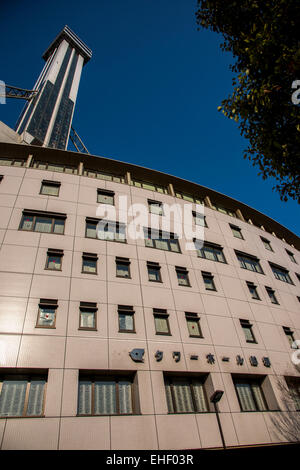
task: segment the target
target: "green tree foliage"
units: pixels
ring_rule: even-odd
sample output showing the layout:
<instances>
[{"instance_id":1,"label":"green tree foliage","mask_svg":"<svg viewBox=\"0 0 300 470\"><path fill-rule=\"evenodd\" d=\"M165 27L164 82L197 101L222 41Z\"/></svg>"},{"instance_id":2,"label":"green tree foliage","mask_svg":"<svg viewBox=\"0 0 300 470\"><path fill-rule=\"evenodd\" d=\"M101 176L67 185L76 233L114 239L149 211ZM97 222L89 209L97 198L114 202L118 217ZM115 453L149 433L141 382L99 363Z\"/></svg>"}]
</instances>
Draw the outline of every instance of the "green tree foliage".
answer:
<instances>
[{"instance_id":1,"label":"green tree foliage","mask_svg":"<svg viewBox=\"0 0 300 470\"><path fill-rule=\"evenodd\" d=\"M281 199L285 201L291 198L299 201L300 197L300 105L292 104L292 83L296 80L300 80L300 0L198 0L198 9L196 13L197 25L222 34L224 41L221 46L222 50L231 52L235 62L230 66L234 74L232 94L217 108L228 117L238 122L241 134L247 138L250 146L244 151L244 158L248 158L254 166L259 166L259 173L263 178L272 177L276 179L275 189L279 192Z\"/></svg>"}]
</instances>

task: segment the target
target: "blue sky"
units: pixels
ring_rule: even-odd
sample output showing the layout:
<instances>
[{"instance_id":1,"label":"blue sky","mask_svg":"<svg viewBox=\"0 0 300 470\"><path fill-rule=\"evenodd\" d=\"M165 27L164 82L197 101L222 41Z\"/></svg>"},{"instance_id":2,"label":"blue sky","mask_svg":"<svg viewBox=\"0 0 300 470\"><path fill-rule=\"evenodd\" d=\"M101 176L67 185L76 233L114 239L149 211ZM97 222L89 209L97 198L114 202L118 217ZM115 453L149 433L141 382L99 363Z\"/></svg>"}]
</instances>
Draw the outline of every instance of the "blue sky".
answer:
<instances>
[{"instance_id":1,"label":"blue sky","mask_svg":"<svg viewBox=\"0 0 300 470\"><path fill-rule=\"evenodd\" d=\"M240 135L237 123L226 118L216 109L230 92L232 75L229 69L231 55L220 50L221 36L197 28L195 17L197 0L76 0L28 1L15 0L0 7L1 71L0 79L11 85L32 88L44 64L41 55L66 23L93 51L93 57L83 70L73 124L91 153L148 167L184 178L219 191L245 203L268 215L299 234L298 204L292 200L284 204L273 190L274 180L263 181L257 174L258 170L241 156L248 143ZM13 128L23 105L19 100L7 100L7 105L0 105L0 119Z\"/></svg>"}]
</instances>

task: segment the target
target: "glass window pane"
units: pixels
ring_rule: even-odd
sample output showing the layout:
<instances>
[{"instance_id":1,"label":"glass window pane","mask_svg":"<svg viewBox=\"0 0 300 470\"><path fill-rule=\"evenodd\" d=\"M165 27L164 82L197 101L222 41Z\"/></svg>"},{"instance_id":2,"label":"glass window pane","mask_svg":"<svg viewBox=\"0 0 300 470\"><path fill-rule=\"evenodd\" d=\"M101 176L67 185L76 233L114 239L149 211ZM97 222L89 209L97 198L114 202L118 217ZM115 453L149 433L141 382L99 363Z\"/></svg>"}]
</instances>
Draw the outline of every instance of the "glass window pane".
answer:
<instances>
[{"instance_id":1,"label":"glass window pane","mask_svg":"<svg viewBox=\"0 0 300 470\"><path fill-rule=\"evenodd\" d=\"M169 241L170 243L171 251L179 253L180 251L179 244L177 239L170 239Z\"/></svg>"},{"instance_id":2,"label":"glass window pane","mask_svg":"<svg viewBox=\"0 0 300 470\"><path fill-rule=\"evenodd\" d=\"M41 326L47 326L49 327L54 326L55 320L55 315L56 309L43 307L40 307L39 312L38 325Z\"/></svg>"},{"instance_id":3,"label":"glass window pane","mask_svg":"<svg viewBox=\"0 0 300 470\"><path fill-rule=\"evenodd\" d=\"M244 383L236 383L236 388L240 402L242 410L245 411L255 411L256 409L255 403L252 395L251 388L250 384Z\"/></svg>"},{"instance_id":4,"label":"glass window pane","mask_svg":"<svg viewBox=\"0 0 300 470\"><path fill-rule=\"evenodd\" d=\"M200 330L199 323L199 319L187 319L187 324L190 337L191 336L200 336Z\"/></svg>"},{"instance_id":5,"label":"glass window pane","mask_svg":"<svg viewBox=\"0 0 300 470\"><path fill-rule=\"evenodd\" d=\"M124 277L128 278L129 276L129 265L124 263L125 264L119 263L117 263L116 270L116 272L117 276L122 277Z\"/></svg>"},{"instance_id":6,"label":"glass window pane","mask_svg":"<svg viewBox=\"0 0 300 470\"><path fill-rule=\"evenodd\" d=\"M177 271L178 284L184 286L189 286L189 282L187 273L183 272Z\"/></svg>"},{"instance_id":7,"label":"glass window pane","mask_svg":"<svg viewBox=\"0 0 300 470\"><path fill-rule=\"evenodd\" d=\"M27 216L24 215L22 219L21 228L23 230L32 230L33 226L33 216Z\"/></svg>"},{"instance_id":8,"label":"glass window pane","mask_svg":"<svg viewBox=\"0 0 300 470\"><path fill-rule=\"evenodd\" d=\"M174 401L175 409L177 413L188 413L194 411L191 389L188 381L177 379L173 379L173 387Z\"/></svg>"},{"instance_id":9,"label":"glass window pane","mask_svg":"<svg viewBox=\"0 0 300 470\"><path fill-rule=\"evenodd\" d=\"M158 316L154 316L155 327L156 333L169 333L169 330L167 317Z\"/></svg>"},{"instance_id":10,"label":"glass window pane","mask_svg":"<svg viewBox=\"0 0 300 470\"><path fill-rule=\"evenodd\" d=\"M168 251L168 242L167 240L157 239L155 241L154 239L155 247L158 249L160 249Z\"/></svg>"},{"instance_id":11,"label":"glass window pane","mask_svg":"<svg viewBox=\"0 0 300 470\"><path fill-rule=\"evenodd\" d=\"M53 232L57 234L62 234L64 233L64 229L65 221L62 219L55 219L54 224Z\"/></svg>"},{"instance_id":12,"label":"glass window pane","mask_svg":"<svg viewBox=\"0 0 300 470\"><path fill-rule=\"evenodd\" d=\"M44 392L45 380L31 380L28 400L27 413L26 411L27 416L39 416L42 414L43 408L43 402Z\"/></svg>"},{"instance_id":13,"label":"glass window pane","mask_svg":"<svg viewBox=\"0 0 300 470\"><path fill-rule=\"evenodd\" d=\"M148 272L149 280L154 281L160 281L160 270L158 269L148 267Z\"/></svg>"},{"instance_id":14,"label":"glass window pane","mask_svg":"<svg viewBox=\"0 0 300 470\"><path fill-rule=\"evenodd\" d=\"M194 380L193 383L193 389L195 401L196 409L197 412L206 412L208 411L207 407L206 398L205 400L204 386L202 382Z\"/></svg>"},{"instance_id":15,"label":"glass window pane","mask_svg":"<svg viewBox=\"0 0 300 470\"><path fill-rule=\"evenodd\" d=\"M107 380L108 381L95 381L94 386L94 414L98 415L107 414L116 414L117 410L116 403L116 385L115 381L111 381Z\"/></svg>"},{"instance_id":16,"label":"glass window pane","mask_svg":"<svg viewBox=\"0 0 300 470\"><path fill-rule=\"evenodd\" d=\"M95 328L95 316L96 312L94 311L85 311L81 310L80 313L80 327L83 328Z\"/></svg>"},{"instance_id":17,"label":"glass window pane","mask_svg":"<svg viewBox=\"0 0 300 470\"><path fill-rule=\"evenodd\" d=\"M132 331L133 331L134 327L133 320L133 314L119 313L119 330Z\"/></svg>"},{"instance_id":18,"label":"glass window pane","mask_svg":"<svg viewBox=\"0 0 300 470\"><path fill-rule=\"evenodd\" d=\"M262 392L260 385L255 383L252 383L252 390L257 406L260 411L267 410L267 408Z\"/></svg>"},{"instance_id":19,"label":"glass window pane","mask_svg":"<svg viewBox=\"0 0 300 470\"><path fill-rule=\"evenodd\" d=\"M43 184L41 193L44 195L50 195L57 196L59 193L59 186Z\"/></svg>"},{"instance_id":20,"label":"glass window pane","mask_svg":"<svg viewBox=\"0 0 300 470\"><path fill-rule=\"evenodd\" d=\"M84 258L83 259L83 272L90 273L96 273L97 269L97 261L92 259Z\"/></svg>"},{"instance_id":21,"label":"glass window pane","mask_svg":"<svg viewBox=\"0 0 300 470\"><path fill-rule=\"evenodd\" d=\"M174 413L174 409L173 404L171 392L171 387L169 383L166 383L165 386L166 395L168 410L169 413Z\"/></svg>"},{"instance_id":22,"label":"glass window pane","mask_svg":"<svg viewBox=\"0 0 300 470\"><path fill-rule=\"evenodd\" d=\"M251 341L251 343L254 339L254 337L250 326L242 326L243 330L245 335L246 341Z\"/></svg>"},{"instance_id":23,"label":"glass window pane","mask_svg":"<svg viewBox=\"0 0 300 470\"><path fill-rule=\"evenodd\" d=\"M44 217L36 217L34 230L38 232L42 232L49 233L51 232L52 224L52 219Z\"/></svg>"},{"instance_id":24,"label":"glass window pane","mask_svg":"<svg viewBox=\"0 0 300 470\"><path fill-rule=\"evenodd\" d=\"M205 255L205 257L206 259L215 261L216 259L216 257L213 249L209 247L203 247L203 251Z\"/></svg>"},{"instance_id":25,"label":"glass window pane","mask_svg":"<svg viewBox=\"0 0 300 470\"><path fill-rule=\"evenodd\" d=\"M128 381L122 380L124 381L119 381L118 387L119 389L119 406L120 414L132 414L132 390L131 383Z\"/></svg>"},{"instance_id":26,"label":"glass window pane","mask_svg":"<svg viewBox=\"0 0 300 470\"><path fill-rule=\"evenodd\" d=\"M96 224L94 223L86 223L86 237L91 238L95 238L97 237L96 232Z\"/></svg>"},{"instance_id":27,"label":"glass window pane","mask_svg":"<svg viewBox=\"0 0 300 470\"><path fill-rule=\"evenodd\" d=\"M23 415L25 399L27 384L27 380L4 380L3 383L0 398L0 416L21 416Z\"/></svg>"},{"instance_id":28,"label":"glass window pane","mask_svg":"<svg viewBox=\"0 0 300 470\"><path fill-rule=\"evenodd\" d=\"M110 195L98 192L97 202L105 204L114 205L114 195Z\"/></svg>"},{"instance_id":29,"label":"glass window pane","mask_svg":"<svg viewBox=\"0 0 300 470\"><path fill-rule=\"evenodd\" d=\"M92 400L92 385L91 381L89 381L81 380L79 386L78 410L78 414L83 415L90 415L92 412L91 406Z\"/></svg>"},{"instance_id":30,"label":"glass window pane","mask_svg":"<svg viewBox=\"0 0 300 470\"><path fill-rule=\"evenodd\" d=\"M62 259L61 256L50 256L50 255L48 256L47 267L48 269L59 270L61 269L61 263Z\"/></svg>"}]
</instances>

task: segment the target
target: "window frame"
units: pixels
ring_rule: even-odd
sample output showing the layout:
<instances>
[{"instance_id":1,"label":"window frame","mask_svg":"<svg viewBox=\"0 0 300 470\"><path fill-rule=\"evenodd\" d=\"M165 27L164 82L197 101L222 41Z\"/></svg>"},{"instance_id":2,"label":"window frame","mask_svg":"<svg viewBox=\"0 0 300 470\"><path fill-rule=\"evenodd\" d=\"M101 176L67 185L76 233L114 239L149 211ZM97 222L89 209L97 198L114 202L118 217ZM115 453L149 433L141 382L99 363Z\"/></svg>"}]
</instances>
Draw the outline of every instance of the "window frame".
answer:
<instances>
[{"instance_id":1,"label":"window frame","mask_svg":"<svg viewBox=\"0 0 300 470\"><path fill-rule=\"evenodd\" d=\"M274 252L273 248L272 247L271 242L267 239L263 237L260 237L260 238L264 245L265 249L267 249L269 251Z\"/></svg>"},{"instance_id":2,"label":"window frame","mask_svg":"<svg viewBox=\"0 0 300 470\"><path fill-rule=\"evenodd\" d=\"M150 199L147 200L148 204L149 213L155 215L162 216L166 215L164 213L163 203L162 202ZM153 212L152 209L153 206L157 206L159 208L159 212Z\"/></svg>"},{"instance_id":3,"label":"window frame","mask_svg":"<svg viewBox=\"0 0 300 470\"><path fill-rule=\"evenodd\" d=\"M97 275L98 273L98 255L94 253L83 252L82 255L82 268L81 273L84 274L88 274ZM84 260L91 260L95 261L95 272L91 272L87 271L84 270Z\"/></svg>"},{"instance_id":4,"label":"window frame","mask_svg":"<svg viewBox=\"0 0 300 470\"><path fill-rule=\"evenodd\" d=\"M22 380L27 381L25 396L22 415L18 415L6 416L0 415L0 419L33 418L41 418L45 417L45 408L46 394L48 379L48 370L40 369L33 370L29 371L21 369L11 370L10 371L0 372L0 397L2 390L4 380ZM41 414L37 415L27 415L28 406L31 383L34 380L43 380L44 382L42 402L41 410Z\"/></svg>"},{"instance_id":5,"label":"window frame","mask_svg":"<svg viewBox=\"0 0 300 470\"><path fill-rule=\"evenodd\" d=\"M118 313L118 331L119 333L123 333L136 334L135 319L135 311L133 308L133 306L122 305L118 305L117 311ZM120 314L123 315L131 316L132 318L132 329L121 329L120 326Z\"/></svg>"},{"instance_id":6,"label":"window frame","mask_svg":"<svg viewBox=\"0 0 300 470\"><path fill-rule=\"evenodd\" d=\"M216 286L214 280L214 274L213 276L210 272L202 271L201 272L201 276L202 274L203 281L205 288L205 290L213 291L217 291ZM213 287L211 288L207 287L205 280L206 279L207 279L211 280L211 284Z\"/></svg>"},{"instance_id":7,"label":"window frame","mask_svg":"<svg viewBox=\"0 0 300 470\"><path fill-rule=\"evenodd\" d=\"M170 233L155 229L147 228L145 226L144 231L144 235L149 237L145 239L145 247L147 247L175 253L181 254L181 250L178 238L176 238L174 233ZM156 242L157 240L166 243L168 248L166 249L156 246ZM170 241L176 242L176 246L178 250L173 250L172 248L172 244ZM159 234L159 238L151 238L151 233L155 235ZM162 238L163 234L165 234L170 237L168 238ZM149 245L150 241L152 242L152 246Z\"/></svg>"},{"instance_id":8,"label":"window frame","mask_svg":"<svg viewBox=\"0 0 300 470\"><path fill-rule=\"evenodd\" d=\"M258 343L254 334L253 329L253 324L251 324L249 320L241 319L239 319L241 328L242 328L245 337L245 341L248 343L253 344L258 344ZM250 331L252 339L247 339L247 335L245 331L246 328L249 332Z\"/></svg>"},{"instance_id":9,"label":"window frame","mask_svg":"<svg viewBox=\"0 0 300 470\"><path fill-rule=\"evenodd\" d=\"M196 248L197 256L203 259L209 260L210 261L224 263L222 264L227 264L227 262L224 254L223 247L220 245L209 242L201 242L202 245L201 248L197 248L197 240L194 240L195 248ZM210 258L205 255L205 249L211 250L210 253L213 253L214 260ZM221 253L222 260L218 259L217 252Z\"/></svg>"},{"instance_id":10,"label":"window frame","mask_svg":"<svg viewBox=\"0 0 300 470\"><path fill-rule=\"evenodd\" d=\"M107 220L105 225L107 228L109 223L114 225L116 230L113 235L117 235L120 233L120 229L123 228L125 237L124 239L112 238L105 239L99 238L97 236L96 228L98 224L102 219L98 219L90 217L86 217L85 222L85 238L102 241L105 242L109 241L110 242L116 242L124 244L127 244L127 241L126 226L125 224L117 221L113 221ZM87 233L88 228L87 226L88 224L93 225L95 225L95 237L93 236L88 236ZM107 230L103 231L107 233Z\"/></svg>"},{"instance_id":11,"label":"window frame","mask_svg":"<svg viewBox=\"0 0 300 470\"><path fill-rule=\"evenodd\" d=\"M295 258L294 252L293 254L291 251L290 251L286 249L287 250L285 250L290 259L293 263L298 264Z\"/></svg>"},{"instance_id":12,"label":"window frame","mask_svg":"<svg viewBox=\"0 0 300 470\"><path fill-rule=\"evenodd\" d=\"M42 180L40 190L40 195L48 196L59 197L60 190L61 186L61 182L57 181L47 180ZM44 194L43 189L47 187L53 187L57 188L57 194L53 194L45 193Z\"/></svg>"},{"instance_id":13,"label":"window frame","mask_svg":"<svg viewBox=\"0 0 300 470\"><path fill-rule=\"evenodd\" d=\"M131 272L130 265L131 267L131 262L129 258L117 257L115 258L116 268L116 276L117 278L126 279L131 279ZM118 265L128 266L128 276L123 276L118 274Z\"/></svg>"},{"instance_id":14,"label":"window frame","mask_svg":"<svg viewBox=\"0 0 300 470\"><path fill-rule=\"evenodd\" d=\"M185 312L185 316L188 333L190 338L204 338L200 324L200 318L198 314L197 313L189 312ZM189 320L195 322L197 325L198 330L199 334L194 334L196 335L191 334L189 329L188 326L188 322Z\"/></svg>"},{"instance_id":15,"label":"window frame","mask_svg":"<svg viewBox=\"0 0 300 470\"><path fill-rule=\"evenodd\" d=\"M240 411L244 413L251 412L265 412L270 410L265 394L263 390L262 383L266 377L264 376L260 378L256 376L252 377L246 376L247 377L241 376L236 376L232 375L232 379L234 387L240 408ZM236 386L237 383L243 383L249 386L251 392L251 396L255 406L255 410L247 410L243 409L242 403ZM252 388L252 384L258 385L265 407L262 411L259 407L258 403Z\"/></svg>"},{"instance_id":16,"label":"window frame","mask_svg":"<svg viewBox=\"0 0 300 470\"><path fill-rule=\"evenodd\" d=\"M252 299L255 300L261 300L261 299L257 290L257 286L252 282L250 281L246 281L247 286L250 293ZM255 294L254 296L250 289L254 289Z\"/></svg>"},{"instance_id":17,"label":"window frame","mask_svg":"<svg viewBox=\"0 0 300 470\"><path fill-rule=\"evenodd\" d=\"M195 225L198 226L206 228L208 228L208 225L206 220L206 216L196 211L192 211L192 215L193 219ZM200 220L204 221L202 222L204 223L198 223L196 222Z\"/></svg>"},{"instance_id":18,"label":"window frame","mask_svg":"<svg viewBox=\"0 0 300 470\"><path fill-rule=\"evenodd\" d=\"M65 222L67 218L67 215L62 213L54 213L45 211L27 210L23 210L21 219L18 230L20 231L36 233L50 234L59 235L65 235ZM35 230L36 220L38 218L43 218L51 220L51 230L48 232L37 230ZM32 228L29 230L22 228L24 221L24 217L32 217ZM62 220L64 221L62 234L54 231L55 224L57 220Z\"/></svg>"},{"instance_id":19,"label":"window frame","mask_svg":"<svg viewBox=\"0 0 300 470\"><path fill-rule=\"evenodd\" d=\"M115 192L113 191L108 190L100 188L97 188L97 203L102 204L106 204L110 205L115 206ZM112 198L112 202L109 202L99 201L99 196L104 196L110 197Z\"/></svg>"},{"instance_id":20,"label":"window frame","mask_svg":"<svg viewBox=\"0 0 300 470\"><path fill-rule=\"evenodd\" d=\"M241 252L237 250L234 250L241 269L244 269L261 274L265 274L261 266L260 261L257 257L246 253ZM248 266L247 262L253 266L255 266L255 269L250 269L246 266Z\"/></svg>"},{"instance_id":21,"label":"window frame","mask_svg":"<svg viewBox=\"0 0 300 470\"><path fill-rule=\"evenodd\" d=\"M292 345L295 341L294 335L294 331L289 327L284 326L282 327L286 337L288 340L289 346L290 344L290 349L294 349L292 350L298 349L298 347L294 348Z\"/></svg>"},{"instance_id":22,"label":"window frame","mask_svg":"<svg viewBox=\"0 0 300 470\"><path fill-rule=\"evenodd\" d=\"M280 304L275 294L275 290L270 287L266 286L265 287L266 291L272 304L280 305ZM276 301L273 301L271 295L272 295L275 300Z\"/></svg>"},{"instance_id":23,"label":"window frame","mask_svg":"<svg viewBox=\"0 0 300 470\"><path fill-rule=\"evenodd\" d=\"M61 272L62 270L62 263L64 254L64 250L56 249L52 249L50 247L47 251L46 258L45 270L47 270L57 272ZM60 258L60 268L58 269L49 267L49 259L51 256L55 257Z\"/></svg>"},{"instance_id":24,"label":"window frame","mask_svg":"<svg viewBox=\"0 0 300 470\"><path fill-rule=\"evenodd\" d=\"M269 263L269 264L275 278L276 279L282 282L284 282L291 285L295 285L294 284L289 274L289 271L285 268L283 267L270 262ZM284 277L284 279L283 280L280 276Z\"/></svg>"},{"instance_id":25,"label":"window frame","mask_svg":"<svg viewBox=\"0 0 300 470\"><path fill-rule=\"evenodd\" d=\"M168 410L168 414L172 415L187 414L199 414L210 413L210 407L206 389L205 384L209 374L196 374L198 375L190 374L167 374L163 373L165 392ZM191 403L194 411L176 411L176 400L174 390L174 380L182 381L186 381L190 389ZM206 410L202 411L197 411L197 404L195 396L194 386L193 381L197 381L201 382L203 389L203 393ZM170 394L172 405L174 411L170 411L168 405L167 392L166 392L168 385L170 388Z\"/></svg>"},{"instance_id":26,"label":"window frame","mask_svg":"<svg viewBox=\"0 0 300 470\"><path fill-rule=\"evenodd\" d=\"M181 287L191 287L190 281L189 278L189 271L184 267L175 266L175 269L177 277L178 285ZM184 279L187 282L183 284L181 283L180 282L181 279L177 276L181 274L185 276Z\"/></svg>"},{"instance_id":27,"label":"window frame","mask_svg":"<svg viewBox=\"0 0 300 470\"><path fill-rule=\"evenodd\" d=\"M245 240L242 233L242 229L239 227L233 224L229 224L230 227L233 235L234 237L242 240ZM236 235L237 232L240 235Z\"/></svg>"},{"instance_id":28,"label":"window frame","mask_svg":"<svg viewBox=\"0 0 300 470\"><path fill-rule=\"evenodd\" d=\"M79 323L78 330L89 331L97 331L97 314L98 310L97 303L85 302L80 302L79 309ZM93 313L94 321L94 325L93 327L81 326L82 312L84 312Z\"/></svg>"},{"instance_id":29,"label":"window frame","mask_svg":"<svg viewBox=\"0 0 300 470\"><path fill-rule=\"evenodd\" d=\"M147 261L147 266L148 280L149 282L153 282L162 283L161 268L161 267L159 264L159 263ZM158 279L150 279L149 274L149 269L151 269L157 273L158 273Z\"/></svg>"},{"instance_id":30,"label":"window frame","mask_svg":"<svg viewBox=\"0 0 300 470\"><path fill-rule=\"evenodd\" d=\"M35 328L52 329L56 329L56 323L58 304L58 300L56 299L40 299L38 311ZM49 326L50 325L40 325L39 323L41 312L41 308L49 309L53 309L54 311L54 318L53 325Z\"/></svg>"},{"instance_id":31,"label":"window frame","mask_svg":"<svg viewBox=\"0 0 300 470\"><path fill-rule=\"evenodd\" d=\"M172 336L170 328L169 317L169 315L166 309L163 309L153 308L153 317L154 321L155 333L157 335L168 336ZM156 318L160 319L164 319L166 322L167 330L169 331L165 332L162 332L157 330L157 325L155 321Z\"/></svg>"},{"instance_id":32,"label":"window frame","mask_svg":"<svg viewBox=\"0 0 300 470\"><path fill-rule=\"evenodd\" d=\"M78 384L77 407L77 412L76 416L80 417L105 416L130 416L140 414L138 411L138 405L135 399L135 383L134 385L135 377L135 373L124 374L120 373L113 373L109 372L107 375L107 371L83 372L79 371ZM115 391L116 409L116 413L111 414L107 413L99 414L95 413L95 393L94 391L96 382L101 380L105 382L110 380L115 382ZM87 414L80 414L79 411L80 385L80 381L90 381L92 386L91 395L91 413ZM131 413L120 413L120 405L119 382L126 381L130 382L131 398Z\"/></svg>"}]
</instances>

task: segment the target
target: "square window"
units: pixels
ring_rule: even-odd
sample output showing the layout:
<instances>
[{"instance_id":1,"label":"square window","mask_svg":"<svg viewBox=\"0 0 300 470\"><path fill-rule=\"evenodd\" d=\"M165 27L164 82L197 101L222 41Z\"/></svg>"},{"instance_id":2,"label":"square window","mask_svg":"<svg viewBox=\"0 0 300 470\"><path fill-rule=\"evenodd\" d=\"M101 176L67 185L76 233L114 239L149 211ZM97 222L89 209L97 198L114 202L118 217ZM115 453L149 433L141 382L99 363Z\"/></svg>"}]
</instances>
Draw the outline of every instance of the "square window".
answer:
<instances>
[{"instance_id":1,"label":"square window","mask_svg":"<svg viewBox=\"0 0 300 470\"><path fill-rule=\"evenodd\" d=\"M176 272L178 281L178 285L190 287L188 272L186 269L187 268L175 267Z\"/></svg>"},{"instance_id":2,"label":"square window","mask_svg":"<svg viewBox=\"0 0 300 470\"><path fill-rule=\"evenodd\" d=\"M63 250L49 249L48 248L47 254L46 265L45 269L51 270L60 271L62 270L62 266Z\"/></svg>"},{"instance_id":3,"label":"square window","mask_svg":"<svg viewBox=\"0 0 300 470\"><path fill-rule=\"evenodd\" d=\"M79 329L86 330L96 330L97 328L97 305L96 303L84 302L80 302L80 306L79 311L80 309L79 322Z\"/></svg>"},{"instance_id":4,"label":"square window","mask_svg":"<svg viewBox=\"0 0 300 470\"><path fill-rule=\"evenodd\" d=\"M156 215L162 215L164 214L163 209L163 204L160 202L152 200L148 200L148 202L149 212Z\"/></svg>"},{"instance_id":5,"label":"square window","mask_svg":"<svg viewBox=\"0 0 300 470\"><path fill-rule=\"evenodd\" d=\"M214 276L210 273L206 272L202 272L202 275L205 286L205 289L208 290L216 291L216 289L214 281Z\"/></svg>"},{"instance_id":6,"label":"square window","mask_svg":"<svg viewBox=\"0 0 300 470\"><path fill-rule=\"evenodd\" d=\"M97 202L100 203L105 204L114 205L114 197L115 193L112 191L110 191L99 189L97 191Z\"/></svg>"},{"instance_id":7,"label":"square window","mask_svg":"<svg viewBox=\"0 0 300 470\"><path fill-rule=\"evenodd\" d=\"M203 337L200 326L200 319L197 314L193 313L186 312L185 315L189 336L192 337L203 338Z\"/></svg>"},{"instance_id":8,"label":"square window","mask_svg":"<svg viewBox=\"0 0 300 470\"><path fill-rule=\"evenodd\" d=\"M119 304L118 309L118 310L119 332L130 333L135 333L134 311L132 306L120 306Z\"/></svg>"},{"instance_id":9,"label":"square window","mask_svg":"<svg viewBox=\"0 0 300 470\"><path fill-rule=\"evenodd\" d=\"M78 403L78 416L85 416L110 415L129 415L137 412L138 405L135 402L135 395L132 390L133 380L133 376L125 373L119 376L112 376L111 374L99 375L94 375L80 373L79 378Z\"/></svg>"},{"instance_id":10,"label":"square window","mask_svg":"<svg viewBox=\"0 0 300 470\"><path fill-rule=\"evenodd\" d=\"M289 272L284 268L280 266L273 264L269 262L271 268L276 279L290 284L294 284L293 283L289 275Z\"/></svg>"},{"instance_id":11,"label":"square window","mask_svg":"<svg viewBox=\"0 0 300 470\"><path fill-rule=\"evenodd\" d=\"M83 253L82 258L82 273L95 274L97 274L97 266L98 258L97 254L91 253Z\"/></svg>"},{"instance_id":12,"label":"square window","mask_svg":"<svg viewBox=\"0 0 300 470\"><path fill-rule=\"evenodd\" d=\"M153 309L154 322L155 326L155 330L157 335L171 335L170 330L167 311L162 309Z\"/></svg>"},{"instance_id":13,"label":"square window","mask_svg":"<svg viewBox=\"0 0 300 470\"><path fill-rule=\"evenodd\" d=\"M127 258L116 257L116 276L118 277L127 278L131 278L130 271L130 260Z\"/></svg>"},{"instance_id":14,"label":"square window","mask_svg":"<svg viewBox=\"0 0 300 470\"><path fill-rule=\"evenodd\" d=\"M164 376L165 389L168 409L168 413L201 413L209 411L208 403L205 388L205 381L206 377L200 376L196 376L191 374L188 376L183 376L183 377L167 375Z\"/></svg>"},{"instance_id":15,"label":"square window","mask_svg":"<svg viewBox=\"0 0 300 470\"><path fill-rule=\"evenodd\" d=\"M23 213L19 229L22 230L39 232L44 233L49 233L64 234L66 215L39 211L30 211L24 210Z\"/></svg>"},{"instance_id":16,"label":"square window","mask_svg":"<svg viewBox=\"0 0 300 470\"><path fill-rule=\"evenodd\" d=\"M265 248L270 251L273 251L270 241L265 238L261 237L260 237L263 243Z\"/></svg>"},{"instance_id":17,"label":"square window","mask_svg":"<svg viewBox=\"0 0 300 470\"><path fill-rule=\"evenodd\" d=\"M240 320L240 323L243 330L245 336L246 342L251 343L257 343L254 334L252 330L252 324L247 320Z\"/></svg>"},{"instance_id":18,"label":"square window","mask_svg":"<svg viewBox=\"0 0 300 470\"><path fill-rule=\"evenodd\" d=\"M252 298L252 299L259 300L261 300L260 299L259 295L257 291L257 287L254 283L246 281L246 283L247 285Z\"/></svg>"},{"instance_id":19,"label":"square window","mask_svg":"<svg viewBox=\"0 0 300 470\"><path fill-rule=\"evenodd\" d=\"M260 264L258 259L254 256L243 253L236 251L235 252L238 260L239 260L241 268L249 270L255 272L263 274L263 271Z\"/></svg>"},{"instance_id":20,"label":"square window","mask_svg":"<svg viewBox=\"0 0 300 470\"><path fill-rule=\"evenodd\" d=\"M241 239L245 240L243 236L240 228L234 225L230 224L229 224L232 231L234 237Z\"/></svg>"},{"instance_id":21,"label":"square window","mask_svg":"<svg viewBox=\"0 0 300 470\"><path fill-rule=\"evenodd\" d=\"M57 300L44 299L40 299L38 314L37 320L36 327L43 328L55 328L56 318L56 312L58 307Z\"/></svg>"},{"instance_id":22,"label":"square window","mask_svg":"<svg viewBox=\"0 0 300 470\"><path fill-rule=\"evenodd\" d=\"M194 211L192 213L195 224L196 225L204 227L208 228L207 227L206 216L205 216L202 214L198 213Z\"/></svg>"},{"instance_id":23,"label":"square window","mask_svg":"<svg viewBox=\"0 0 300 470\"><path fill-rule=\"evenodd\" d=\"M297 264L297 262L295 258L295 255L291 252L287 250L286 251L289 257L292 262Z\"/></svg>"},{"instance_id":24,"label":"square window","mask_svg":"<svg viewBox=\"0 0 300 470\"><path fill-rule=\"evenodd\" d=\"M41 372L34 374L31 370L29 374L12 373L3 375L0 376L0 417L39 417L43 415L45 395L45 391L47 379L47 372L41 373Z\"/></svg>"},{"instance_id":25,"label":"square window","mask_svg":"<svg viewBox=\"0 0 300 470\"><path fill-rule=\"evenodd\" d=\"M233 378L235 388L240 405L241 411L264 411L268 410L267 402L266 402L262 387L262 379L258 379L246 378Z\"/></svg>"},{"instance_id":26,"label":"square window","mask_svg":"<svg viewBox=\"0 0 300 470\"><path fill-rule=\"evenodd\" d=\"M279 304L279 303L276 297L275 292L272 288L268 287L265 287L270 299L273 304Z\"/></svg>"},{"instance_id":27,"label":"square window","mask_svg":"<svg viewBox=\"0 0 300 470\"><path fill-rule=\"evenodd\" d=\"M59 196L59 192L61 184L60 182L53 181L43 180L41 186L40 194L52 196Z\"/></svg>"},{"instance_id":28,"label":"square window","mask_svg":"<svg viewBox=\"0 0 300 470\"><path fill-rule=\"evenodd\" d=\"M288 327L283 327L283 330L288 340L289 344L292 349L298 349L298 348L295 342L294 336L294 332Z\"/></svg>"},{"instance_id":29,"label":"square window","mask_svg":"<svg viewBox=\"0 0 300 470\"><path fill-rule=\"evenodd\" d=\"M161 275L161 268L158 263L152 262L147 262L148 278L149 281L156 282L162 282Z\"/></svg>"}]
</instances>

